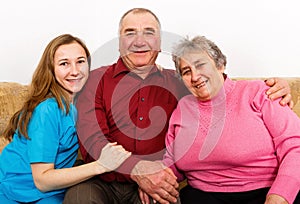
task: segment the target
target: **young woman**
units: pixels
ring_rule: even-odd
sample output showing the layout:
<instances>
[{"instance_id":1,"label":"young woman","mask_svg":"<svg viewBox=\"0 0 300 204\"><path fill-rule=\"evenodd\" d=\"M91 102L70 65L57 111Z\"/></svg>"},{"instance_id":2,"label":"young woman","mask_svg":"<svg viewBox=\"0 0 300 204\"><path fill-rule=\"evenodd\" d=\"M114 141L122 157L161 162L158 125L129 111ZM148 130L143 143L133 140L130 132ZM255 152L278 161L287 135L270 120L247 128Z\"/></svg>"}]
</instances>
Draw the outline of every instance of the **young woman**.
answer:
<instances>
[{"instance_id":1,"label":"young woman","mask_svg":"<svg viewBox=\"0 0 300 204\"><path fill-rule=\"evenodd\" d=\"M62 203L64 195L65 189L70 186L90 178L96 175L116 169L121 163L129 157L131 153L126 151L123 147L114 143L108 143L103 149L99 158L94 162L76 167L72 167L77 157L78 146L78 140L75 126L77 117L77 111L74 104L76 101L75 95L82 89L89 75L90 59L90 54L85 44L79 39L68 34L57 37L50 42L45 50L34 74L32 79L30 93L27 100L21 109L12 117L8 126L3 135L11 141L5 148L0 156L0 197L1 203L48 203Z\"/></svg>"}]
</instances>

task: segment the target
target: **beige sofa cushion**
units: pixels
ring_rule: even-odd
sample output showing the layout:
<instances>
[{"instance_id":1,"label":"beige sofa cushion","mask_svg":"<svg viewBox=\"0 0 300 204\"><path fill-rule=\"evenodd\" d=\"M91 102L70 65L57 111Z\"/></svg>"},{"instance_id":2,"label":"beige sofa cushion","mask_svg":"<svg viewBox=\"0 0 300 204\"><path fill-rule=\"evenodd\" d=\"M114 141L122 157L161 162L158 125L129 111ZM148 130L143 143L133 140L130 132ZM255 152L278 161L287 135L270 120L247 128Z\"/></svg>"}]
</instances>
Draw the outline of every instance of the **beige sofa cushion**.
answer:
<instances>
[{"instance_id":1,"label":"beige sofa cushion","mask_svg":"<svg viewBox=\"0 0 300 204\"><path fill-rule=\"evenodd\" d=\"M0 82L0 134L1 136L3 132L8 123L8 122L11 117L16 111L20 109L28 93L28 86L19 84L20 83L8 82ZM2 138L4 137L0 137L0 152L1 152L3 148L7 143L8 142Z\"/></svg>"},{"instance_id":2,"label":"beige sofa cushion","mask_svg":"<svg viewBox=\"0 0 300 204\"><path fill-rule=\"evenodd\" d=\"M0 117L1 115L0 122L0 131L1 135L10 118L16 111L20 109L24 101L26 96L28 93L28 88L27 86L16 83L10 82L0 82Z\"/></svg>"},{"instance_id":3,"label":"beige sofa cushion","mask_svg":"<svg viewBox=\"0 0 300 204\"><path fill-rule=\"evenodd\" d=\"M300 117L300 77L298 78L291 78L289 79L289 83L291 88L292 100L293 100L295 104L294 103L293 111L296 112L299 117Z\"/></svg>"}]
</instances>

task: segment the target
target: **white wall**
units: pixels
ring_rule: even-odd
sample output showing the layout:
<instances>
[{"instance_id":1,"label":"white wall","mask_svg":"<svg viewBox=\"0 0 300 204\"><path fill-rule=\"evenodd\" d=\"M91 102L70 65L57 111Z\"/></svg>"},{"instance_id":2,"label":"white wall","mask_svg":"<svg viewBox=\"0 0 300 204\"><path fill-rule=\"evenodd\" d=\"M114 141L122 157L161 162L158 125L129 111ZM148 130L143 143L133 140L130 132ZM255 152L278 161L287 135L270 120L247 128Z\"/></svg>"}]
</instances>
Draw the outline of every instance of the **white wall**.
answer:
<instances>
[{"instance_id":1,"label":"white wall","mask_svg":"<svg viewBox=\"0 0 300 204\"><path fill-rule=\"evenodd\" d=\"M94 61L94 67L106 63L111 63L118 57L117 38L118 23L122 14L129 9L135 7L143 7L151 9L160 18L162 25L162 30L167 34L184 36L188 35L192 37L198 34L204 35L215 42L228 58L227 73L231 76L249 77L264 76L300 76L300 69L299 65L300 53L300 14L297 0L246 0L242 1L236 0L119 0L102 1L98 0L89 0L85 1L75 0L25 0L9 0L1 3L0 12L0 23L1 27L0 36L0 81L14 81L26 84L30 82L32 74L38 62L45 47L52 38L64 33L70 33L83 39L92 53L101 53ZM163 53L159 59L159 63L168 67L174 66L170 60L168 44L163 49ZM171 43L169 36L163 38L163 42Z\"/></svg>"}]
</instances>

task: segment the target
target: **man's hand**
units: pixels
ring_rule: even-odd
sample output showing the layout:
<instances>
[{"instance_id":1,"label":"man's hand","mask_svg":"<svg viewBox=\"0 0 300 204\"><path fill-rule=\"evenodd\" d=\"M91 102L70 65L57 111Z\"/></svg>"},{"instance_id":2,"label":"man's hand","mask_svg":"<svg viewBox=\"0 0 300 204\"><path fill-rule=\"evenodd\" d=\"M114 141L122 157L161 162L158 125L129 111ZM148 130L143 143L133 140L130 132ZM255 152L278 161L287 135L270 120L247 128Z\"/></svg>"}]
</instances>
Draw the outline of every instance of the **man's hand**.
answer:
<instances>
[{"instance_id":1,"label":"man's hand","mask_svg":"<svg viewBox=\"0 0 300 204\"><path fill-rule=\"evenodd\" d=\"M159 161L151 162L153 161L139 161L135 166L131 173L131 177L139 186L144 192L153 198L153 200L158 202L162 204L176 203L179 193L177 189L179 185L176 180L177 179L171 169L166 167Z\"/></svg>"},{"instance_id":2,"label":"man's hand","mask_svg":"<svg viewBox=\"0 0 300 204\"><path fill-rule=\"evenodd\" d=\"M280 104L284 106L284 105L288 104L291 109L294 105L293 101L290 99L292 99L290 87L287 81L279 78L270 78L264 81L269 86L271 87L266 93L271 100L273 100L282 97Z\"/></svg>"},{"instance_id":3,"label":"man's hand","mask_svg":"<svg viewBox=\"0 0 300 204\"><path fill-rule=\"evenodd\" d=\"M272 195L268 195L264 204L288 204L288 203L284 198L280 196L275 194L270 194Z\"/></svg>"}]
</instances>

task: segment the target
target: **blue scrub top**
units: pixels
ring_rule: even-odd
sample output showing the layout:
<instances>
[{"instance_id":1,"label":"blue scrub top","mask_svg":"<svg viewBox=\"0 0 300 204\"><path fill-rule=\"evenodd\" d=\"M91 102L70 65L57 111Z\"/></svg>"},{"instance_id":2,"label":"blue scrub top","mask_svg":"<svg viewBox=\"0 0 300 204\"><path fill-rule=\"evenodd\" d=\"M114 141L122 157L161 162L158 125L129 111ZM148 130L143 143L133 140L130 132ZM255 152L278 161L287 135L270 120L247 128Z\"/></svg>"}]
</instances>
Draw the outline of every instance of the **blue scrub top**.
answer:
<instances>
[{"instance_id":1,"label":"blue scrub top","mask_svg":"<svg viewBox=\"0 0 300 204\"><path fill-rule=\"evenodd\" d=\"M29 140L14 134L13 141L4 148L0 157L0 193L4 193L9 199L21 202L30 202L34 201L61 193L65 191L65 189L58 190L47 192L42 192L37 189L33 180L30 164L38 162L47 163L54 163L55 169L72 167L77 157L78 148L79 148L77 135L75 126L77 118L77 110L73 104L70 105L70 111L66 116L65 112L58 108L58 104L54 98L50 98L40 103L36 108L35 108L28 126L28 132Z\"/></svg>"}]
</instances>

